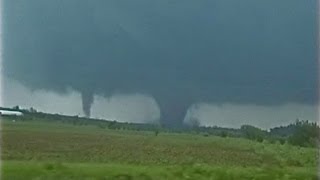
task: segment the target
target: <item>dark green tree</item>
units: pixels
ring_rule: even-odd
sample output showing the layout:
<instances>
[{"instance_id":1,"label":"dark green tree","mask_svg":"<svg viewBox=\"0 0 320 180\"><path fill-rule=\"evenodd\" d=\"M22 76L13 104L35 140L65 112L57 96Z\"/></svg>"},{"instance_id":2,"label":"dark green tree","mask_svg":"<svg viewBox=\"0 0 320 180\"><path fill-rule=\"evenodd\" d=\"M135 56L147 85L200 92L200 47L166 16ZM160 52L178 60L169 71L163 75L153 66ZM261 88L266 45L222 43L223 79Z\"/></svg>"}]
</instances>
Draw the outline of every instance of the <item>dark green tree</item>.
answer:
<instances>
[{"instance_id":1,"label":"dark green tree","mask_svg":"<svg viewBox=\"0 0 320 180\"><path fill-rule=\"evenodd\" d=\"M266 137L266 132L256 127L249 125L242 125L241 127L241 131L244 137L251 140L255 140L259 142L262 142Z\"/></svg>"},{"instance_id":2,"label":"dark green tree","mask_svg":"<svg viewBox=\"0 0 320 180\"><path fill-rule=\"evenodd\" d=\"M318 127L316 123L309 122L308 120L304 121L297 120L295 124L294 125L294 131L292 135L288 138L288 142L293 145L296 145L306 147L316 147L319 142L319 134L320 136L319 129L319 125Z\"/></svg>"}]
</instances>

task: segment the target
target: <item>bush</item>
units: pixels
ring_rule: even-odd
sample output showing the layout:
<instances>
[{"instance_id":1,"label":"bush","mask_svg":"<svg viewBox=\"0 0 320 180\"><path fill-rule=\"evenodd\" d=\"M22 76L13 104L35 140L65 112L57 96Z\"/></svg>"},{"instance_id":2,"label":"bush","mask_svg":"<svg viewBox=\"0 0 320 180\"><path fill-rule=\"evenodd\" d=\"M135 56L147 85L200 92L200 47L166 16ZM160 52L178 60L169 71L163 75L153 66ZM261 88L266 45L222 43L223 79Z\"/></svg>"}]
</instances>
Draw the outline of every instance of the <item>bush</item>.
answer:
<instances>
[{"instance_id":1,"label":"bush","mask_svg":"<svg viewBox=\"0 0 320 180\"><path fill-rule=\"evenodd\" d=\"M224 138L228 136L228 133L225 131L221 131L220 135L218 135Z\"/></svg>"},{"instance_id":2,"label":"bush","mask_svg":"<svg viewBox=\"0 0 320 180\"><path fill-rule=\"evenodd\" d=\"M316 147L319 141L319 127L315 124L317 123L310 123L307 121L301 121L297 120L296 124L295 122L295 126L294 133L288 138L288 142L293 145L296 145L304 147Z\"/></svg>"},{"instance_id":3,"label":"bush","mask_svg":"<svg viewBox=\"0 0 320 180\"><path fill-rule=\"evenodd\" d=\"M155 136L158 136L159 132L159 130L155 130L154 132Z\"/></svg>"},{"instance_id":4,"label":"bush","mask_svg":"<svg viewBox=\"0 0 320 180\"><path fill-rule=\"evenodd\" d=\"M104 123L99 123L97 126L100 128L104 129L108 126Z\"/></svg>"},{"instance_id":5,"label":"bush","mask_svg":"<svg viewBox=\"0 0 320 180\"><path fill-rule=\"evenodd\" d=\"M279 143L282 145L286 143L286 140L283 138L279 138Z\"/></svg>"},{"instance_id":6,"label":"bush","mask_svg":"<svg viewBox=\"0 0 320 180\"><path fill-rule=\"evenodd\" d=\"M242 126L241 127L241 131L244 137L251 140L255 140L259 142L261 142L265 139L266 135L266 132L256 127L249 125L244 125Z\"/></svg>"},{"instance_id":7,"label":"bush","mask_svg":"<svg viewBox=\"0 0 320 180\"><path fill-rule=\"evenodd\" d=\"M277 139L273 137L269 137L268 140L269 143L274 144L276 143Z\"/></svg>"},{"instance_id":8,"label":"bush","mask_svg":"<svg viewBox=\"0 0 320 180\"><path fill-rule=\"evenodd\" d=\"M256 138L256 141L260 142L260 143L264 141L264 138L259 136Z\"/></svg>"},{"instance_id":9,"label":"bush","mask_svg":"<svg viewBox=\"0 0 320 180\"><path fill-rule=\"evenodd\" d=\"M207 133L203 133L204 138L205 137L208 137L209 135L209 133L205 132Z\"/></svg>"}]
</instances>

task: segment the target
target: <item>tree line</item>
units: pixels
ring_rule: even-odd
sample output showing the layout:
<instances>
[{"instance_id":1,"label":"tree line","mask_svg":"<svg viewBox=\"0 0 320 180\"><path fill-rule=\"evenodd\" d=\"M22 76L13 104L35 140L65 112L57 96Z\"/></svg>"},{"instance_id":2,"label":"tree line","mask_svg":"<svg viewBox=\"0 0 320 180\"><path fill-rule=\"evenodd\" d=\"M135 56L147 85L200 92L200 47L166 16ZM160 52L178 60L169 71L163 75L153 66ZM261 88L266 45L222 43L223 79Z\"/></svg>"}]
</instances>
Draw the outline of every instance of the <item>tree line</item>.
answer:
<instances>
[{"instance_id":1,"label":"tree line","mask_svg":"<svg viewBox=\"0 0 320 180\"><path fill-rule=\"evenodd\" d=\"M195 119L188 124L177 128L166 127L160 124L155 123L151 124L119 122L115 121L109 121L101 119L95 119L76 116L69 116L57 114L52 114L40 112L33 108L27 109L20 109L18 105L12 108L0 108L0 110L13 110L22 112L25 116L17 117L7 117L17 119L24 121L33 120L58 121L78 126L93 125L103 129L125 130L146 131L153 131L156 137L161 133L167 132L184 133L190 133L201 134L204 136L219 136L224 138L229 137L240 137L259 142L263 142L266 141L271 143L290 144L303 147L317 147L319 143L320 131L319 125L314 122L311 122L307 120L301 120L297 119L296 122L289 124L290 125L272 128L268 131L249 125L243 125L239 128L224 128L216 126L210 127L200 126L199 120Z\"/></svg>"}]
</instances>

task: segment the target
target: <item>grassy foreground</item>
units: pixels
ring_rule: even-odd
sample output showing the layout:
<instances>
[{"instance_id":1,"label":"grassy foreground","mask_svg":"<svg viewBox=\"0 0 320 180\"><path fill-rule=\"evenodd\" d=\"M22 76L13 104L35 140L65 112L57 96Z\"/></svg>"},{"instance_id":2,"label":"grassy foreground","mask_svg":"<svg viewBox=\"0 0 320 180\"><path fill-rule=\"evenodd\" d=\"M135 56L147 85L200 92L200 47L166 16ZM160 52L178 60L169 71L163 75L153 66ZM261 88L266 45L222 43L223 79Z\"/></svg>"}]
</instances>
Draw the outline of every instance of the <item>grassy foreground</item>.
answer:
<instances>
[{"instance_id":1,"label":"grassy foreground","mask_svg":"<svg viewBox=\"0 0 320 180\"><path fill-rule=\"evenodd\" d=\"M161 133L157 136L152 132L116 130L103 129L93 125L83 126L77 126L51 121L20 121L14 122L2 119L2 179L317 179L317 168L318 150L313 148L303 148L289 145L271 144L266 142L260 143L238 138L224 138L212 136L206 137L196 134Z\"/></svg>"},{"instance_id":2,"label":"grassy foreground","mask_svg":"<svg viewBox=\"0 0 320 180\"><path fill-rule=\"evenodd\" d=\"M103 164L81 163L61 163L27 162L22 162L10 161L5 163L3 179L43 179L121 179L244 179L262 179L266 180L275 179L317 179L314 175L314 169L294 168L284 168L278 169L278 168L232 167L219 167L204 165L194 165L188 166L184 165L176 166L149 166L117 164Z\"/></svg>"}]
</instances>

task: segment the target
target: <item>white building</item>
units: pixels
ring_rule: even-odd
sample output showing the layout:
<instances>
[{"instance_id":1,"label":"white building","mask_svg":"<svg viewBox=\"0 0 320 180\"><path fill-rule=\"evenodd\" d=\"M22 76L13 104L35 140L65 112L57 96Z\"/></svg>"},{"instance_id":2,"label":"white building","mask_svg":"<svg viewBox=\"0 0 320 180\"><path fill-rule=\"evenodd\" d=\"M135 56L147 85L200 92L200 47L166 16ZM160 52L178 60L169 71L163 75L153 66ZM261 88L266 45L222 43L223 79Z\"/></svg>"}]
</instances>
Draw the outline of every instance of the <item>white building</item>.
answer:
<instances>
[{"instance_id":1,"label":"white building","mask_svg":"<svg viewBox=\"0 0 320 180\"><path fill-rule=\"evenodd\" d=\"M0 116L23 116L23 113L18 111L14 111L4 110L0 110Z\"/></svg>"}]
</instances>

